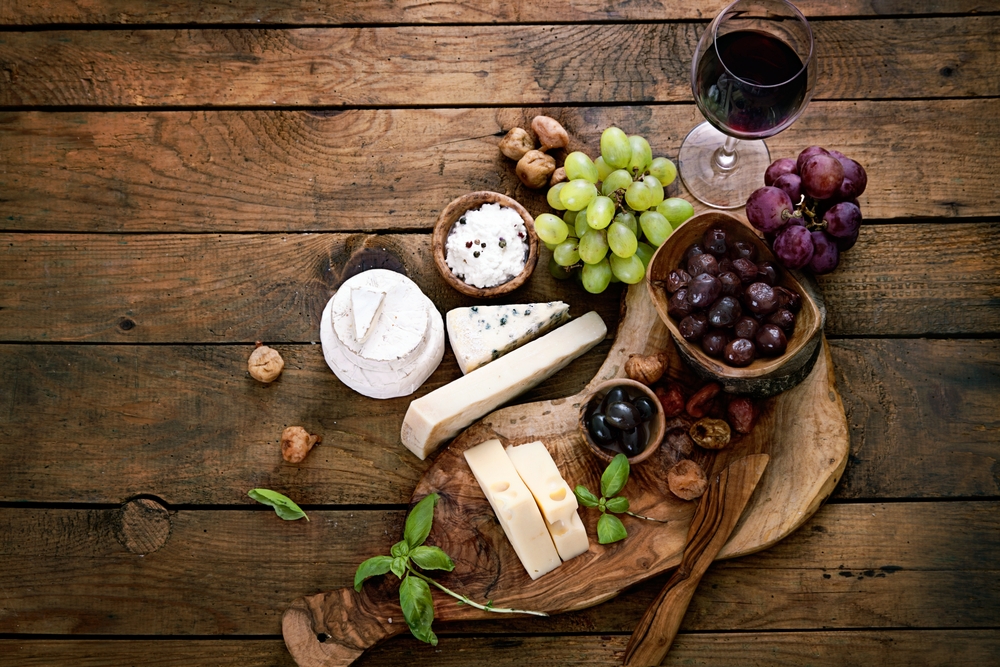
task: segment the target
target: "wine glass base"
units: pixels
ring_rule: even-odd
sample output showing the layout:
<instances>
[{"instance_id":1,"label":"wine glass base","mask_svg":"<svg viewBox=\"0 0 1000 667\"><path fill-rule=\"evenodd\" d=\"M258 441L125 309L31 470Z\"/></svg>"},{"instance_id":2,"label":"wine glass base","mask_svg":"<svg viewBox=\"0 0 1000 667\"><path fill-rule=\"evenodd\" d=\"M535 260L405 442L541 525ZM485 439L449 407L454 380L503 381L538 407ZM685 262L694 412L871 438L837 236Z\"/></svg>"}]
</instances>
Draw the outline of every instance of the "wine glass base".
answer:
<instances>
[{"instance_id":1,"label":"wine glass base","mask_svg":"<svg viewBox=\"0 0 1000 667\"><path fill-rule=\"evenodd\" d=\"M703 122L689 133L681 145L678 158L678 170L683 183L690 194L703 203L711 207L721 209L735 209L744 206L750 194L764 184L764 173L771 162L769 152L763 141L737 141L735 159L729 169L721 167L715 158L716 153L721 151L729 137L716 129L707 122Z\"/></svg>"}]
</instances>

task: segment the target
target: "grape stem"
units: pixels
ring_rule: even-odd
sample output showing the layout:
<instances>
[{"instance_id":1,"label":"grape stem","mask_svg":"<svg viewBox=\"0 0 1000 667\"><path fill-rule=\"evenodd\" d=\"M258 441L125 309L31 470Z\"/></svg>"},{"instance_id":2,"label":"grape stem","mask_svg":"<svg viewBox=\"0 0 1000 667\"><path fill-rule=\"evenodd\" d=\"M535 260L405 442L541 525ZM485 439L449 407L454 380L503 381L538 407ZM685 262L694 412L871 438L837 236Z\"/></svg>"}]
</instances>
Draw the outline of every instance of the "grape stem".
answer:
<instances>
[{"instance_id":1,"label":"grape stem","mask_svg":"<svg viewBox=\"0 0 1000 667\"><path fill-rule=\"evenodd\" d=\"M810 231L826 230L827 223L823 220L817 220L817 218L814 205L813 209L806 205L806 195L802 194L798 203L793 211L782 210L781 216L784 221L794 217L802 218L806 228Z\"/></svg>"}]
</instances>

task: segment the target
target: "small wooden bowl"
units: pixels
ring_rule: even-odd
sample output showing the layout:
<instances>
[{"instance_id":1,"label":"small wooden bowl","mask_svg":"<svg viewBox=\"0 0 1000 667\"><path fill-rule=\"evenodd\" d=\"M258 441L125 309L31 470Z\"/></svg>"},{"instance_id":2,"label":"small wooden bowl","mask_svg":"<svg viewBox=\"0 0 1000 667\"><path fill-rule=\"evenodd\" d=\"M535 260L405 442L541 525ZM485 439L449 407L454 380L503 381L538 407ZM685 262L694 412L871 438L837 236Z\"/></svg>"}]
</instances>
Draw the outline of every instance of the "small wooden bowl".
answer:
<instances>
[{"instance_id":1,"label":"small wooden bowl","mask_svg":"<svg viewBox=\"0 0 1000 667\"><path fill-rule=\"evenodd\" d=\"M459 197L452 201L440 214L434 228L432 238L432 250L436 268L447 283L462 294L479 298L491 298L513 291L525 283L537 264L539 251L539 240L535 232L533 219L526 209L513 199L498 193L487 191L477 191ZM494 203L515 210L520 216L527 232L528 254L523 270L507 282L489 288L479 288L465 282L452 272L445 259L445 249L448 236L453 226L467 211L476 209L487 203Z\"/></svg>"},{"instance_id":2,"label":"small wooden bowl","mask_svg":"<svg viewBox=\"0 0 1000 667\"><path fill-rule=\"evenodd\" d=\"M711 211L695 216L680 226L660 247L650 261L647 273L647 289L659 316L671 333L680 355L701 378L720 383L726 392L765 397L785 391L804 379L811 369L818 355L825 316L825 312L809 289L778 262L770 250L749 225L726 213ZM687 249L694 243L700 243L705 232L716 227L724 229L730 239L753 242L758 248L758 261L770 261L779 269L780 277L778 284L801 294L802 302L793 333L788 339L786 351L782 356L774 358L757 358L750 365L740 368L730 366L705 354L699 345L690 343L680 335L678 324L668 313L669 295L662 286L670 272L680 266Z\"/></svg>"},{"instance_id":3,"label":"small wooden bowl","mask_svg":"<svg viewBox=\"0 0 1000 667\"><path fill-rule=\"evenodd\" d=\"M599 403L610 390L615 387L626 387L633 391L637 391L647 396L653 403L656 408L656 413L649 423L649 434L646 448L639 454L628 459L630 466L640 463L654 454L659 448L665 434L666 426L666 421L662 406L657 396L649 387L631 379L619 378L602 382L595 387L583 403L580 413L578 427L583 438L594 455L606 462L610 462L614 458L615 453L600 446L591 438L586 422L589 411L595 401Z\"/></svg>"}]
</instances>

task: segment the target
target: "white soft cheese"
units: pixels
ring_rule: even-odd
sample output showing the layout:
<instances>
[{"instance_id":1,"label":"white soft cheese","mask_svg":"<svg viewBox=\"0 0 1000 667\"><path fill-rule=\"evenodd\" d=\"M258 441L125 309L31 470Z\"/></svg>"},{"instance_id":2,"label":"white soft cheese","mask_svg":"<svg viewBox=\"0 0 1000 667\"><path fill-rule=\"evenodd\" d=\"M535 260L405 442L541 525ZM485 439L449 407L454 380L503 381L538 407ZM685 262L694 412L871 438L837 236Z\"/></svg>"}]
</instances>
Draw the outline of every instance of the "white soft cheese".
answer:
<instances>
[{"instance_id":1,"label":"white soft cheese","mask_svg":"<svg viewBox=\"0 0 1000 667\"><path fill-rule=\"evenodd\" d=\"M506 454L500 441L493 439L468 449L464 455L476 479L493 509L499 522L519 559L532 580L536 579L560 565L560 559L538 507L535 501Z\"/></svg>"},{"instance_id":2,"label":"white soft cheese","mask_svg":"<svg viewBox=\"0 0 1000 667\"><path fill-rule=\"evenodd\" d=\"M452 227L446 240L445 253L446 263L455 275L468 284L480 288L492 287L507 282L519 274L524 267L528 254L527 234L523 221L518 213L512 209L488 202L479 209L467 211Z\"/></svg>"},{"instance_id":3,"label":"white soft cheese","mask_svg":"<svg viewBox=\"0 0 1000 667\"><path fill-rule=\"evenodd\" d=\"M448 338L461 370L465 374L499 358L569 319L569 306L563 302L554 302L489 306L476 306L453 309L445 315Z\"/></svg>"},{"instance_id":4,"label":"white soft cheese","mask_svg":"<svg viewBox=\"0 0 1000 667\"><path fill-rule=\"evenodd\" d=\"M521 347L498 359L411 402L405 415L401 431L401 442L421 460L478 419L518 395L540 383L603 340L607 332L606 325L596 312L590 312Z\"/></svg>"},{"instance_id":5,"label":"white soft cheese","mask_svg":"<svg viewBox=\"0 0 1000 667\"><path fill-rule=\"evenodd\" d=\"M355 339L364 342L381 313L381 307L387 293L383 290L376 290L364 284L351 290L351 302L353 314Z\"/></svg>"}]
</instances>

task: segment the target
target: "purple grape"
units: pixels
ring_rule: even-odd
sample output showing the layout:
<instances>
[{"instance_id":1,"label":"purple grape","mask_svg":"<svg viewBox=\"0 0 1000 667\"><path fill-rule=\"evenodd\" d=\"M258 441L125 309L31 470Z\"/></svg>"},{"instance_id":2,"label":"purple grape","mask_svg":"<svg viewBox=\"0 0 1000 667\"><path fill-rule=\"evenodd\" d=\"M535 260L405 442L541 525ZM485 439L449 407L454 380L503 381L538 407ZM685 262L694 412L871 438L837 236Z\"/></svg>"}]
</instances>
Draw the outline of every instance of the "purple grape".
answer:
<instances>
[{"instance_id":1,"label":"purple grape","mask_svg":"<svg viewBox=\"0 0 1000 667\"><path fill-rule=\"evenodd\" d=\"M786 192L793 203L797 204L801 199L803 193L802 184L802 180L800 176L796 174L785 174L774 181L774 186Z\"/></svg>"},{"instance_id":2,"label":"purple grape","mask_svg":"<svg viewBox=\"0 0 1000 667\"><path fill-rule=\"evenodd\" d=\"M855 244L858 238L860 231L860 227L852 236L841 238L836 238L836 243L839 251L844 252L852 248Z\"/></svg>"},{"instance_id":3,"label":"purple grape","mask_svg":"<svg viewBox=\"0 0 1000 667\"><path fill-rule=\"evenodd\" d=\"M754 191L747 200L746 209L746 214L749 221L754 227L764 232L775 232L787 223L782 214L786 211L790 214L794 208L792 202L787 193L780 189L772 186L765 186Z\"/></svg>"},{"instance_id":4,"label":"purple grape","mask_svg":"<svg viewBox=\"0 0 1000 667\"><path fill-rule=\"evenodd\" d=\"M849 202L839 202L823 214L823 220L826 224L826 232L837 238L845 238L854 235L862 223L862 215L859 207Z\"/></svg>"},{"instance_id":5,"label":"purple grape","mask_svg":"<svg viewBox=\"0 0 1000 667\"><path fill-rule=\"evenodd\" d=\"M789 226L776 237L773 246L773 250L781 262L790 269L800 269L807 265L812 257L814 251L814 247L810 232L803 226Z\"/></svg>"},{"instance_id":6,"label":"purple grape","mask_svg":"<svg viewBox=\"0 0 1000 667\"><path fill-rule=\"evenodd\" d=\"M703 246L706 251L718 257L725 254L727 249L727 236L724 230L717 228L713 228L706 231L703 237Z\"/></svg>"},{"instance_id":7,"label":"purple grape","mask_svg":"<svg viewBox=\"0 0 1000 667\"><path fill-rule=\"evenodd\" d=\"M864 168L858 162L846 157L838 157L844 170L844 178L852 183L852 192L849 197L844 197L845 200L850 198L859 196L865 191L867 184L867 174Z\"/></svg>"},{"instance_id":8,"label":"purple grape","mask_svg":"<svg viewBox=\"0 0 1000 667\"><path fill-rule=\"evenodd\" d=\"M729 365L740 367L749 365L754 359L756 353L754 343L745 338L736 338L727 344L723 354L724 358Z\"/></svg>"},{"instance_id":9,"label":"purple grape","mask_svg":"<svg viewBox=\"0 0 1000 667\"><path fill-rule=\"evenodd\" d=\"M764 356L778 356L784 353L787 346L787 339L783 331L777 326L773 324L764 324L759 330L756 337L757 348L760 354Z\"/></svg>"},{"instance_id":10,"label":"purple grape","mask_svg":"<svg viewBox=\"0 0 1000 667\"><path fill-rule=\"evenodd\" d=\"M797 172L797 167L796 160L792 158L781 158L771 163L765 172L764 177L765 186L769 186L774 185L775 180L784 175Z\"/></svg>"},{"instance_id":11,"label":"purple grape","mask_svg":"<svg viewBox=\"0 0 1000 667\"><path fill-rule=\"evenodd\" d=\"M836 239L823 231L813 231L811 235L814 246L814 253L808 265L809 269L816 275L821 275L832 272L837 267L839 260L839 251L836 243Z\"/></svg>"},{"instance_id":12,"label":"purple grape","mask_svg":"<svg viewBox=\"0 0 1000 667\"><path fill-rule=\"evenodd\" d=\"M815 199L827 199L836 193L844 178L844 169L839 160L827 154L819 154L808 158L800 171L802 186L805 193Z\"/></svg>"},{"instance_id":13,"label":"purple grape","mask_svg":"<svg viewBox=\"0 0 1000 667\"><path fill-rule=\"evenodd\" d=\"M744 297L744 302L749 310L754 314L758 316L765 316L777 310L778 306L778 301L773 288L768 284L761 282L756 282L747 287Z\"/></svg>"},{"instance_id":14,"label":"purple grape","mask_svg":"<svg viewBox=\"0 0 1000 667\"><path fill-rule=\"evenodd\" d=\"M801 171L806 161L811 157L818 154L829 154L829 152L824 148L817 146L810 146L801 151L796 160L796 167L795 172L801 175Z\"/></svg>"},{"instance_id":15,"label":"purple grape","mask_svg":"<svg viewBox=\"0 0 1000 667\"><path fill-rule=\"evenodd\" d=\"M694 308L701 309L709 307L720 295L722 286L718 278L708 273L703 273L693 278L688 288L689 299Z\"/></svg>"},{"instance_id":16,"label":"purple grape","mask_svg":"<svg viewBox=\"0 0 1000 667\"><path fill-rule=\"evenodd\" d=\"M693 313L680 321L678 328L682 337L691 342L696 342L700 340L708 330L708 321L707 316L703 313Z\"/></svg>"},{"instance_id":17,"label":"purple grape","mask_svg":"<svg viewBox=\"0 0 1000 667\"><path fill-rule=\"evenodd\" d=\"M846 155L841 152L834 149L827 149L827 153L835 157L839 160L846 159Z\"/></svg>"}]
</instances>

